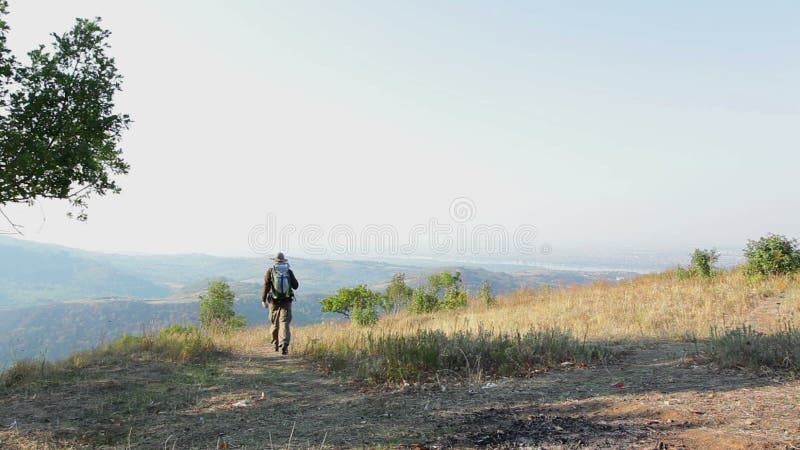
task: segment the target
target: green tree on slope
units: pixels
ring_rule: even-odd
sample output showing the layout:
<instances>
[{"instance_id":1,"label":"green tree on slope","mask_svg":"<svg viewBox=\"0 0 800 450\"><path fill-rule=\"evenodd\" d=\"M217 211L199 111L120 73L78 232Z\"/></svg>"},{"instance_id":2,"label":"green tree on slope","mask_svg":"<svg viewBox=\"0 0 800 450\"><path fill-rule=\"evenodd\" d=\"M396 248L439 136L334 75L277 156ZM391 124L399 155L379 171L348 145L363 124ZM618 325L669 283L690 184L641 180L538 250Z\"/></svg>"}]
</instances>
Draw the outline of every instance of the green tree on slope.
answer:
<instances>
[{"instance_id":1,"label":"green tree on slope","mask_svg":"<svg viewBox=\"0 0 800 450\"><path fill-rule=\"evenodd\" d=\"M246 323L244 316L234 312L233 307L235 297L229 285L223 281L216 281L209 284L206 294L200 296L200 321L203 328L212 331L226 332L245 327Z\"/></svg>"}]
</instances>

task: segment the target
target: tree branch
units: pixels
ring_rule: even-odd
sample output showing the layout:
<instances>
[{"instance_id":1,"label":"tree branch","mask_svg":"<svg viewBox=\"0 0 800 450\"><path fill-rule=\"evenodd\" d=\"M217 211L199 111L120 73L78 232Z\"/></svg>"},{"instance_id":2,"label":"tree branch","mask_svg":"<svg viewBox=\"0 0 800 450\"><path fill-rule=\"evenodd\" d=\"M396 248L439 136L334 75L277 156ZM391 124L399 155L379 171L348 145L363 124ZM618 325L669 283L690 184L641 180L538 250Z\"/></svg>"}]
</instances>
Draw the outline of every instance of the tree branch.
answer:
<instances>
[{"instance_id":1,"label":"tree branch","mask_svg":"<svg viewBox=\"0 0 800 450\"><path fill-rule=\"evenodd\" d=\"M12 228L15 231L6 233L7 234L17 234L21 236L25 236L24 235L20 229L20 227L11 220L1 208L0 210L0 215L2 215L6 220Z\"/></svg>"}]
</instances>

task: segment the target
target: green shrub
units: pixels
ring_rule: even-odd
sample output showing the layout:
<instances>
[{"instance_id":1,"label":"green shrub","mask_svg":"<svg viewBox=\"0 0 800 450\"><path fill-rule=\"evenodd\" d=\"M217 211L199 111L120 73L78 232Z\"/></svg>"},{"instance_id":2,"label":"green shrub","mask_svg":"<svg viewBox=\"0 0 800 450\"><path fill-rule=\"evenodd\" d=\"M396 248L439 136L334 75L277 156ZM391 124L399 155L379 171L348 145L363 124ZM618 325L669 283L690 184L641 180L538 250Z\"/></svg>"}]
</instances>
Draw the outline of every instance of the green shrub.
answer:
<instances>
[{"instance_id":1,"label":"green shrub","mask_svg":"<svg viewBox=\"0 0 800 450\"><path fill-rule=\"evenodd\" d=\"M705 278L710 278L714 273L714 264L719 260L719 254L715 249L707 250L695 249L691 256L691 261L688 268L678 267L676 272L678 277L681 279L685 279L698 277Z\"/></svg>"},{"instance_id":2,"label":"green shrub","mask_svg":"<svg viewBox=\"0 0 800 450\"><path fill-rule=\"evenodd\" d=\"M352 311L351 318L352 322L356 325L361 326L369 326L375 324L378 320L378 314L376 310L374 305L372 305L362 308L357 308Z\"/></svg>"},{"instance_id":3,"label":"green shrub","mask_svg":"<svg viewBox=\"0 0 800 450\"><path fill-rule=\"evenodd\" d=\"M244 328L246 324L244 316L234 312L233 307L235 297L229 285L223 281L216 281L209 284L206 295L200 295L200 323L206 329L213 332L221 332L226 333L238 329Z\"/></svg>"},{"instance_id":4,"label":"green shrub","mask_svg":"<svg viewBox=\"0 0 800 450\"><path fill-rule=\"evenodd\" d=\"M766 334L756 331L751 327L745 326L727 331L721 334L714 329L712 336L711 356L714 361L722 367L729 368L743 367L757 370L765 367L772 368L781 368L796 371L800 370L800 330L790 325L786 325L784 329L774 334Z\"/></svg>"},{"instance_id":5,"label":"green shrub","mask_svg":"<svg viewBox=\"0 0 800 450\"><path fill-rule=\"evenodd\" d=\"M467 293L459 288L454 286L447 289L442 300L439 303L439 308L443 310L451 310L466 307L468 304L468 298Z\"/></svg>"},{"instance_id":6,"label":"green shrub","mask_svg":"<svg viewBox=\"0 0 800 450\"><path fill-rule=\"evenodd\" d=\"M800 270L800 250L798 250L798 243L796 239L790 239L782 235L769 234L757 241L749 240L744 251L746 262L744 270L747 275L754 276L791 274Z\"/></svg>"},{"instance_id":7,"label":"green shrub","mask_svg":"<svg viewBox=\"0 0 800 450\"><path fill-rule=\"evenodd\" d=\"M447 272L434 274L429 277L427 288L419 288L414 291L409 306L409 310L418 313L426 313L436 311L442 309L455 309L467 306L468 302L468 297L465 290L464 291L460 271L453 274Z\"/></svg>"},{"instance_id":8,"label":"green shrub","mask_svg":"<svg viewBox=\"0 0 800 450\"><path fill-rule=\"evenodd\" d=\"M487 281L483 281L479 289L478 295L478 299L487 306L493 306L497 304L497 297L493 294L491 284Z\"/></svg>"},{"instance_id":9,"label":"green shrub","mask_svg":"<svg viewBox=\"0 0 800 450\"><path fill-rule=\"evenodd\" d=\"M409 304L409 310L416 313L429 313L437 310L438 308L439 299L435 296L429 293L423 288L418 288L414 290L411 301Z\"/></svg>"},{"instance_id":10,"label":"green shrub","mask_svg":"<svg viewBox=\"0 0 800 450\"><path fill-rule=\"evenodd\" d=\"M320 301L322 308L322 312L329 312L338 313L350 319L354 325L365 326L374 324L378 320L378 316L376 308L384 300L382 295L367 288L366 285L360 285L353 288L343 288L338 291L336 295L328 297Z\"/></svg>"},{"instance_id":11,"label":"green shrub","mask_svg":"<svg viewBox=\"0 0 800 450\"><path fill-rule=\"evenodd\" d=\"M695 249L691 258L691 264L689 268L690 272L698 276L709 278L712 274L714 269L713 266L719 259L719 254L715 249L707 250Z\"/></svg>"},{"instance_id":12,"label":"green shrub","mask_svg":"<svg viewBox=\"0 0 800 450\"><path fill-rule=\"evenodd\" d=\"M406 275L403 273L396 273L392 278L383 296L381 305L386 313L397 312L409 303L413 294L413 289L406 284Z\"/></svg>"}]
</instances>

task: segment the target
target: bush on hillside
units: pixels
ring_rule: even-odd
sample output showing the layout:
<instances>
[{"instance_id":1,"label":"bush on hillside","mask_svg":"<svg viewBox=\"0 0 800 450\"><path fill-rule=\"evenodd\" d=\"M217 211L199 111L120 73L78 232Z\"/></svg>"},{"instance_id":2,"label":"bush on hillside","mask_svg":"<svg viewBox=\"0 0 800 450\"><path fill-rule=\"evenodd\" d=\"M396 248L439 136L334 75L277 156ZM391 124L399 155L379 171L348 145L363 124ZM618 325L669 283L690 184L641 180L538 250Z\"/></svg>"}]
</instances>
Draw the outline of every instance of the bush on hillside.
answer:
<instances>
[{"instance_id":1,"label":"bush on hillside","mask_svg":"<svg viewBox=\"0 0 800 450\"><path fill-rule=\"evenodd\" d=\"M233 308L235 296L229 285L223 281L215 281L209 284L206 294L200 296L200 324L207 330L214 332L221 332L225 333L245 327L246 321L243 315L236 314Z\"/></svg>"},{"instance_id":2,"label":"bush on hillside","mask_svg":"<svg viewBox=\"0 0 800 450\"><path fill-rule=\"evenodd\" d=\"M480 286L478 294L478 298L481 302L487 306L493 306L497 304L497 299L492 290L491 284L487 281L483 281Z\"/></svg>"},{"instance_id":3,"label":"bush on hillside","mask_svg":"<svg viewBox=\"0 0 800 450\"><path fill-rule=\"evenodd\" d=\"M714 264L719 260L719 254L715 249L707 250L697 248L691 255L691 261L688 268L678 267L677 272L678 276L683 279L695 277L704 278L709 278L715 273Z\"/></svg>"},{"instance_id":4,"label":"bush on hillside","mask_svg":"<svg viewBox=\"0 0 800 450\"><path fill-rule=\"evenodd\" d=\"M429 293L423 288L418 288L413 291L412 298L408 308L411 312L418 313L429 313L437 310L438 308L439 299L435 296Z\"/></svg>"},{"instance_id":5,"label":"bush on hillside","mask_svg":"<svg viewBox=\"0 0 800 450\"><path fill-rule=\"evenodd\" d=\"M406 284L406 275L403 273L396 273L392 278L384 294L381 305L385 313L397 313L402 308L408 305L413 295L413 289Z\"/></svg>"},{"instance_id":6,"label":"bush on hillside","mask_svg":"<svg viewBox=\"0 0 800 450\"><path fill-rule=\"evenodd\" d=\"M769 234L757 241L749 240L743 254L746 258L745 273L750 276L779 275L795 273L800 269L800 252L797 239L790 239L782 235Z\"/></svg>"},{"instance_id":7,"label":"bush on hillside","mask_svg":"<svg viewBox=\"0 0 800 450\"><path fill-rule=\"evenodd\" d=\"M419 288L414 291L409 306L410 311L418 313L426 313L435 311L461 308L467 306L468 302L468 297L466 291L464 290L460 272L456 272L452 274L448 272L439 273L431 275L428 280L428 284L426 288Z\"/></svg>"},{"instance_id":8,"label":"bush on hillside","mask_svg":"<svg viewBox=\"0 0 800 450\"><path fill-rule=\"evenodd\" d=\"M338 313L350 319L354 325L365 326L371 325L378 321L378 316L376 308L382 302L383 298L380 294L369 289L364 285L360 285L353 288L343 288L338 291L336 295L328 297L320 301L322 305L322 312Z\"/></svg>"}]
</instances>

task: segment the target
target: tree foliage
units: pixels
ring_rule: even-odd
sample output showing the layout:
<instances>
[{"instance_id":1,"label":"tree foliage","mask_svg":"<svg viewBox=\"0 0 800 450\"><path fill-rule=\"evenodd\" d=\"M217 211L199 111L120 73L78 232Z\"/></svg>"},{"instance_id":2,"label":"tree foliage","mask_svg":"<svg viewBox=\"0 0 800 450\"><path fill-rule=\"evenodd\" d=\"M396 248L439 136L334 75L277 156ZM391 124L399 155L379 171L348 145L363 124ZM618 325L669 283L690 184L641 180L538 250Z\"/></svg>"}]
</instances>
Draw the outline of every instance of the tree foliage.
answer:
<instances>
[{"instance_id":1,"label":"tree foliage","mask_svg":"<svg viewBox=\"0 0 800 450\"><path fill-rule=\"evenodd\" d=\"M719 260L719 254L715 249L707 250L695 249L692 255L689 270L693 275L697 275L703 277L710 277L712 274L714 269L713 265Z\"/></svg>"},{"instance_id":2,"label":"tree foliage","mask_svg":"<svg viewBox=\"0 0 800 450\"><path fill-rule=\"evenodd\" d=\"M235 296L229 285L223 281L216 281L209 284L206 295L200 295L200 321L202 326L207 330L226 332L237 329L244 328L246 324L244 316L235 313L233 309L234 300Z\"/></svg>"},{"instance_id":3,"label":"tree foliage","mask_svg":"<svg viewBox=\"0 0 800 450\"><path fill-rule=\"evenodd\" d=\"M420 288L414 291L409 308L413 312L422 313L445 309L454 309L466 306L468 302L468 297L466 291L464 290L460 272L451 273L449 272L441 272L430 276L428 280L428 284L426 288Z\"/></svg>"},{"instance_id":4,"label":"tree foliage","mask_svg":"<svg viewBox=\"0 0 800 450\"><path fill-rule=\"evenodd\" d=\"M800 270L800 252L797 239L790 239L782 235L768 234L757 241L749 240L743 253L746 259L745 272L750 276L773 275L790 274Z\"/></svg>"},{"instance_id":5,"label":"tree foliage","mask_svg":"<svg viewBox=\"0 0 800 450\"><path fill-rule=\"evenodd\" d=\"M381 305L385 312L397 312L408 304L412 297L413 293L413 289L406 284L406 276L403 272L393 275L393 276L387 288Z\"/></svg>"},{"instance_id":6,"label":"tree foliage","mask_svg":"<svg viewBox=\"0 0 800 450\"><path fill-rule=\"evenodd\" d=\"M376 322L378 318L376 307L382 303L382 295L369 289L364 285L360 285L353 288L343 288L338 291L336 295L328 297L320 301L323 312L339 313L351 319L354 324L359 325L370 325Z\"/></svg>"},{"instance_id":7,"label":"tree foliage","mask_svg":"<svg viewBox=\"0 0 800 450\"><path fill-rule=\"evenodd\" d=\"M122 77L118 72L113 58L107 55L110 32L100 27L100 19L78 19L72 29L62 34L53 33L54 42L48 46L41 45L28 53L29 64L21 64L6 46L8 26L4 19L7 13L8 1L0 0L0 206L11 203L31 203L38 199L67 199L78 211L78 220L85 220L87 201L94 194L118 193L120 189L112 176L129 172L129 165L121 158L120 139L130 123L129 115L115 112L114 96L121 90Z\"/></svg>"},{"instance_id":8,"label":"tree foliage","mask_svg":"<svg viewBox=\"0 0 800 450\"><path fill-rule=\"evenodd\" d=\"M487 281L483 281L479 289L478 295L478 299L486 305L489 306L493 306L497 304L497 299L492 290L491 284Z\"/></svg>"}]
</instances>

